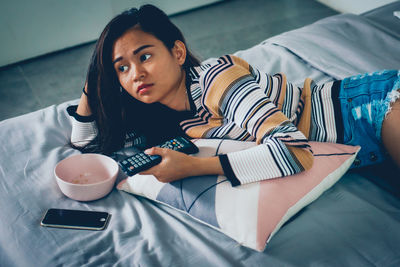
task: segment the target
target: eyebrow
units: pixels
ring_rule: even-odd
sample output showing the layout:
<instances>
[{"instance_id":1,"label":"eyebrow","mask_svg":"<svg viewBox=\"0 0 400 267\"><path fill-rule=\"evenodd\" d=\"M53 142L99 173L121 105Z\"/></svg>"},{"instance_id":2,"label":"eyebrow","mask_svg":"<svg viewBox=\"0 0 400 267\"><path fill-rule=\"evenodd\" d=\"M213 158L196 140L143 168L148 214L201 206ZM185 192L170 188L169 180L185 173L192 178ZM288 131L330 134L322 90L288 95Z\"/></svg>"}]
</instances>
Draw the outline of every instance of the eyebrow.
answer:
<instances>
[{"instance_id":1,"label":"eyebrow","mask_svg":"<svg viewBox=\"0 0 400 267\"><path fill-rule=\"evenodd\" d=\"M155 45L144 45L140 47L133 51L134 56L135 55L139 53L141 51L149 47L153 47ZM120 61L124 58L121 56L117 58L112 62L113 65L119 61Z\"/></svg>"}]
</instances>

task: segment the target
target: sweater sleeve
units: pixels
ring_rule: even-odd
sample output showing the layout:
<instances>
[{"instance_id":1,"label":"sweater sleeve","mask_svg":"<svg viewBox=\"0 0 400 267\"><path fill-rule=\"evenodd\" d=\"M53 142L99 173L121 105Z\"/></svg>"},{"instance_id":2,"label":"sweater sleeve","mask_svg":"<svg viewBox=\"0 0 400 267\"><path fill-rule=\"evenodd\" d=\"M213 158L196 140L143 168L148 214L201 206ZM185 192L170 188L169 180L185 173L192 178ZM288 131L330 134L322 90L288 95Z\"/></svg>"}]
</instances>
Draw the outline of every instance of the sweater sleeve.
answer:
<instances>
[{"instance_id":1,"label":"sweater sleeve","mask_svg":"<svg viewBox=\"0 0 400 267\"><path fill-rule=\"evenodd\" d=\"M75 105L73 106L69 106L67 109L68 114L72 117L72 124L71 143L78 147L82 147L86 145L96 137L97 133L97 128L93 116L82 116L76 113L77 106Z\"/></svg>"},{"instance_id":2,"label":"sweater sleeve","mask_svg":"<svg viewBox=\"0 0 400 267\"><path fill-rule=\"evenodd\" d=\"M97 135L97 127L93 116L82 116L76 113L77 108L76 104L68 107L67 110L68 114L72 117L72 124L71 143L78 147L82 147L86 145L94 139ZM127 148L134 146L140 149L144 149L146 146L146 138L142 135L138 135L136 132L132 131L126 134L125 139L124 147Z\"/></svg>"},{"instance_id":3,"label":"sweater sleeve","mask_svg":"<svg viewBox=\"0 0 400 267\"><path fill-rule=\"evenodd\" d=\"M307 139L276 106L266 95L253 76L251 66L242 59L232 56L226 56L220 59L220 63L209 69L206 74L202 76L200 81L205 89L203 101L205 106L214 114L234 123L256 138L258 145L249 149L220 156L220 161L223 167L225 174L234 186L263 180L291 175L311 168L313 161L312 151Z\"/></svg>"}]
</instances>

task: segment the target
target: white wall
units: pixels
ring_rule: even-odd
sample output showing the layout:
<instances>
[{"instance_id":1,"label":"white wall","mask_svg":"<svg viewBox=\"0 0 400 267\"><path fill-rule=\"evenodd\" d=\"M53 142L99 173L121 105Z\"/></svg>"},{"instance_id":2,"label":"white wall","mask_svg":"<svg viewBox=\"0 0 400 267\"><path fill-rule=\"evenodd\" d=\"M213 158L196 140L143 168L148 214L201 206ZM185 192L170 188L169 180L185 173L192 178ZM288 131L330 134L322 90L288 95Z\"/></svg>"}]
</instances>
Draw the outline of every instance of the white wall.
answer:
<instances>
[{"instance_id":1,"label":"white wall","mask_svg":"<svg viewBox=\"0 0 400 267\"><path fill-rule=\"evenodd\" d=\"M386 4L397 1L395 0L316 0L340 12L345 13L349 13L360 14L367 11Z\"/></svg>"},{"instance_id":2,"label":"white wall","mask_svg":"<svg viewBox=\"0 0 400 267\"><path fill-rule=\"evenodd\" d=\"M180 12L195 7L218 1L219 0L163 0L154 1L136 0L0 0L0 66L3 66L48 53L91 41L96 40L104 27L110 19L122 11L132 7L138 7L145 3L151 3L156 5L169 14Z\"/></svg>"}]
</instances>

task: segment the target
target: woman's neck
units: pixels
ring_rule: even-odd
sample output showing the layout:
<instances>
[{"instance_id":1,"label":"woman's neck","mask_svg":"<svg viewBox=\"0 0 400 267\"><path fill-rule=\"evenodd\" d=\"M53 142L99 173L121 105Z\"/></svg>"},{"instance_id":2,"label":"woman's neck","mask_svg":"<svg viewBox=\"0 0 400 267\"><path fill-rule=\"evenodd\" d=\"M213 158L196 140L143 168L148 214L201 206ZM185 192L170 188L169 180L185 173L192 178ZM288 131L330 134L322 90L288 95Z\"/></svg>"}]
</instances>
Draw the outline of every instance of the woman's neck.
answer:
<instances>
[{"instance_id":1,"label":"woman's neck","mask_svg":"<svg viewBox=\"0 0 400 267\"><path fill-rule=\"evenodd\" d=\"M189 99L187 94L186 81L186 74L184 70L182 76L182 77L179 82L178 87L171 95L169 99L163 103L160 103L168 107L177 111L183 111L190 110L190 106Z\"/></svg>"}]
</instances>

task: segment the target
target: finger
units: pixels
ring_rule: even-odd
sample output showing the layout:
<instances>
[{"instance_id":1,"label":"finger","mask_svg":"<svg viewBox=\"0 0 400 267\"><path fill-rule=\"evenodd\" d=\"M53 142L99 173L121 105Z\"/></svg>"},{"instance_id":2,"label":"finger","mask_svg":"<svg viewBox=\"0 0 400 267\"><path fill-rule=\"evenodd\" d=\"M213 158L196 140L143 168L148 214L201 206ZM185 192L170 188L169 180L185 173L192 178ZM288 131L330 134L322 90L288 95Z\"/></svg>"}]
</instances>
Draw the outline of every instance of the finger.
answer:
<instances>
[{"instance_id":1,"label":"finger","mask_svg":"<svg viewBox=\"0 0 400 267\"><path fill-rule=\"evenodd\" d=\"M162 155L164 154L164 150L166 149L158 147L157 147L154 147L147 149L143 152L149 155Z\"/></svg>"},{"instance_id":2,"label":"finger","mask_svg":"<svg viewBox=\"0 0 400 267\"><path fill-rule=\"evenodd\" d=\"M157 152L156 147L152 147L152 148L147 149L143 152L149 155L153 155L157 154Z\"/></svg>"},{"instance_id":3,"label":"finger","mask_svg":"<svg viewBox=\"0 0 400 267\"><path fill-rule=\"evenodd\" d=\"M152 173L148 170L144 170L146 171L142 171L137 174L141 175L151 175Z\"/></svg>"},{"instance_id":4,"label":"finger","mask_svg":"<svg viewBox=\"0 0 400 267\"><path fill-rule=\"evenodd\" d=\"M140 175L154 175L154 173L156 166L154 166L150 168L143 171L139 172Z\"/></svg>"}]
</instances>

